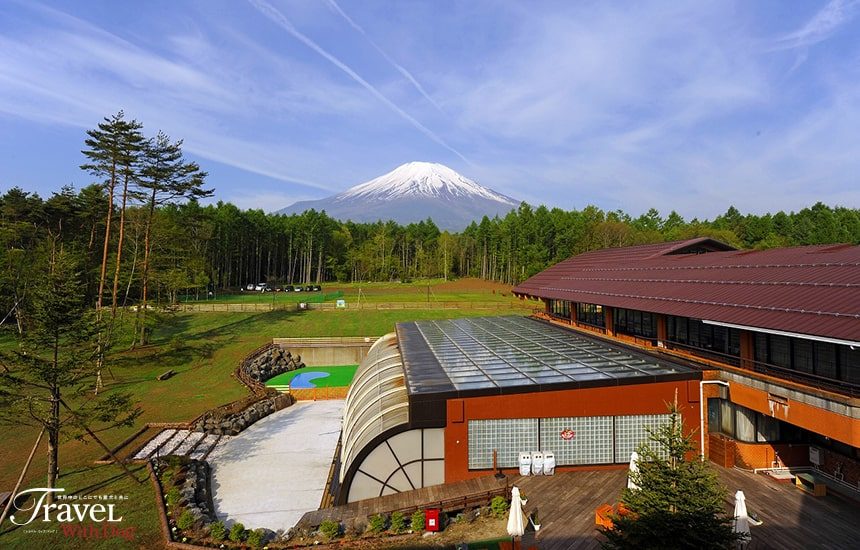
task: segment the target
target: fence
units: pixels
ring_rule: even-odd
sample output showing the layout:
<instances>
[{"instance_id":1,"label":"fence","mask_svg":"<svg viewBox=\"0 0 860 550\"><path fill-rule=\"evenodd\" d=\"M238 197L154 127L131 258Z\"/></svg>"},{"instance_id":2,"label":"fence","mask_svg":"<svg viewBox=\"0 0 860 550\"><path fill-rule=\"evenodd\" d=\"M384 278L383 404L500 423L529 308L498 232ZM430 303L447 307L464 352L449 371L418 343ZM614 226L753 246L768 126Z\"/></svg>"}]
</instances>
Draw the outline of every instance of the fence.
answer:
<instances>
[{"instance_id":1,"label":"fence","mask_svg":"<svg viewBox=\"0 0 860 550\"><path fill-rule=\"evenodd\" d=\"M182 303L175 306L175 311L188 312L256 312L285 311L318 310L432 310L446 309L457 310L464 309L487 310L532 309L529 305L514 301L506 302L435 301L431 302L374 302L348 303L342 308L338 308L335 303L321 303L303 302L304 308L298 303Z\"/></svg>"}]
</instances>

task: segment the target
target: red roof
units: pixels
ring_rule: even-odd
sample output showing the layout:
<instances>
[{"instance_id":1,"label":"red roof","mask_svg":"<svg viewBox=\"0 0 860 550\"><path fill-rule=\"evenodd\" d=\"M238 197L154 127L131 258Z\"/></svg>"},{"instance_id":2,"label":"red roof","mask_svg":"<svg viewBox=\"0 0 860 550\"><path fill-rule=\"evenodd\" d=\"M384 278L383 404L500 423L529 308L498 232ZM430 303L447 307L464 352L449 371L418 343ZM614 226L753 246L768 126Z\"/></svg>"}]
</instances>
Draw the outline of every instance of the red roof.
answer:
<instances>
[{"instance_id":1,"label":"red roof","mask_svg":"<svg viewBox=\"0 0 860 550\"><path fill-rule=\"evenodd\" d=\"M733 250L729 246L710 239L693 240L601 250L585 253L561 262L530 278L514 288L515 294L597 304L854 341L860 341L860 247L843 244L784 248L765 250Z\"/></svg>"}]
</instances>

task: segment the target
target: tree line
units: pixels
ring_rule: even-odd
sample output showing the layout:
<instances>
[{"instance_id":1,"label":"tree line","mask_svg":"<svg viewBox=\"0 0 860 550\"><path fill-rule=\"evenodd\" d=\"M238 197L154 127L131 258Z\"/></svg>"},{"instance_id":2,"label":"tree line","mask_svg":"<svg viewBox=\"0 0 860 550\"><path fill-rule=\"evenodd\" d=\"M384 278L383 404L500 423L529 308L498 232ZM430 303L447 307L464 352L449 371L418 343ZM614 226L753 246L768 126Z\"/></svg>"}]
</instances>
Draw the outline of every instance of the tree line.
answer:
<instances>
[{"instance_id":1,"label":"tree line","mask_svg":"<svg viewBox=\"0 0 860 550\"><path fill-rule=\"evenodd\" d=\"M77 259L81 274L81 291L88 303L115 316L118 307L136 306L138 339L146 341L148 304L177 302L184 293L199 296L260 282L275 284L382 281L473 276L513 285L557 262L579 253L596 249L710 236L743 249L842 242L860 243L860 209L818 204L795 212L758 215L742 213L734 206L712 220L685 219L674 210L664 217L654 208L636 218L622 211L605 211L593 205L575 211L522 204L503 217L483 218L460 232L441 231L431 219L408 224L385 221L362 223L335 220L323 212L311 211L290 215L267 214L261 210L242 210L229 203L201 204L214 191L206 188L206 172L182 156L182 143L160 133L150 139L143 136L141 123L126 119L121 111L86 133L81 166L96 182L79 190L67 186L46 199L14 187L0 197L0 237L2 268L0 275L0 305L5 315L40 281L40 271L31 268L49 245L63 248Z\"/></svg>"}]
</instances>

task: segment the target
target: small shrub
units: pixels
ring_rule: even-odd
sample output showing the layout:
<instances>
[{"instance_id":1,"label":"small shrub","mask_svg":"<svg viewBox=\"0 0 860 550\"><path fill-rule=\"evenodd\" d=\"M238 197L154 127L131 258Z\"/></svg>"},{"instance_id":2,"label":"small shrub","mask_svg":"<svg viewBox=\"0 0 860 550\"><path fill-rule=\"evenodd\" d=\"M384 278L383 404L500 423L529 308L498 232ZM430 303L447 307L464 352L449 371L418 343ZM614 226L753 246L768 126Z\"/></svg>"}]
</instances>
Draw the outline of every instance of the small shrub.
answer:
<instances>
[{"instance_id":1,"label":"small shrub","mask_svg":"<svg viewBox=\"0 0 860 550\"><path fill-rule=\"evenodd\" d=\"M368 524L368 531L375 534L380 534L385 530L386 526L386 517L381 514L377 514L370 517Z\"/></svg>"},{"instance_id":2,"label":"small shrub","mask_svg":"<svg viewBox=\"0 0 860 550\"><path fill-rule=\"evenodd\" d=\"M191 528L195 523L196 519L190 510L186 509L180 514L176 524L178 528L182 530L186 530Z\"/></svg>"},{"instance_id":3,"label":"small shrub","mask_svg":"<svg viewBox=\"0 0 860 550\"><path fill-rule=\"evenodd\" d=\"M162 487L166 487L172 485L174 478L175 474L173 470L165 470L161 476Z\"/></svg>"},{"instance_id":4,"label":"small shrub","mask_svg":"<svg viewBox=\"0 0 860 550\"><path fill-rule=\"evenodd\" d=\"M390 527L391 531L397 534L404 532L406 528L406 521L404 515L400 512L392 512L390 519Z\"/></svg>"},{"instance_id":5,"label":"small shrub","mask_svg":"<svg viewBox=\"0 0 860 550\"><path fill-rule=\"evenodd\" d=\"M167 504L171 507L175 507L179 503L181 499L181 494L178 488L172 487L165 495L165 499Z\"/></svg>"},{"instance_id":6,"label":"small shrub","mask_svg":"<svg viewBox=\"0 0 860 550\"><path fill-rule=\"evenodd\" d=\"M320 524L319 529L320 533L328 540L335 538L340 532L340 526L339 522L332 520L325 520Z\"/></svg>"},{"instance_id":7,"label":"small shrub","mask_svg":"<svg viewBox=\"0 0 860 550\"><path fill-rule=\"evenodd\" d=\"M227 529L222 521L218 521L211 524L210 529L210 536L217 541L222 541L226 539L227 535Z\"/></svg>"},{"instance_id":8,"label":"small shrub","mask_svg":"<svg viewBox=\"0 0 860 550\"><path fill-rule=\"evenodd\" d=\"M491 500L490 507L491 513L494 517L499 518L503 518L507 513L509 509L509 504L505 498L501 496L496 496Z\"/></svg>"},{"instance_id":9,"label":"small shrub","mask_svg":"<svg viewBox=\"0 0 860 550\"><path fill-rule=\"evenodd\" d=\"M424 530L425 522L425 515L422 510L418 510L412 514L411 519L410 525L411 529L415 532L421 532Z\"/></svg>"},{"instance_id":10,"label":"small shrub","mask_svg":"<svg viewBox=\"0 0 860 550\"><path fill-rule=\"evenodd\" d=\"M255 529L247 533L247 538L246 540L247 544L253 548L260 548L263 546L266 532L262 529Z\"/></svg>"},{"instance_id":11,"label":"small shrub","mask_svg":"<svg viewBox=\"0 0 860 550\"><path fill-rule=\"evenodd\" d=\"M231 528L229 532L229 540L233 542L243 542L246 538L248 536L243 524L236 522Z\"/></svg>"}]
</instances>

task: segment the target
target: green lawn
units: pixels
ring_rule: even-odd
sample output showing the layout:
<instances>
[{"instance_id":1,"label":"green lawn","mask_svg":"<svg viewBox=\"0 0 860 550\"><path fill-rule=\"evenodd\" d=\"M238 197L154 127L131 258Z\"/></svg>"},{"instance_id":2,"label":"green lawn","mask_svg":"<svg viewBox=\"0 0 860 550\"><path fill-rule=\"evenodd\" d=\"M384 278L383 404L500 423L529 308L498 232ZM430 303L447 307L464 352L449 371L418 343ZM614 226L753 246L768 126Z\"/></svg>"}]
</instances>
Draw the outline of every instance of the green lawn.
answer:
<instances>
[{"instance_id":1,"label":"green lawn","mask_svg":"<svg viewBox=\"0 0 860 550\"><path fill-rule=\"evenodd\" d=\"M387 310L277 311L254 313L189 313L165 314L154 331L151 345L131 351L127 350L130 340L128 333L120 332L104 378L107 391L131 391L144 413L135 427L99 433L108 445L115 446L147 422L187 421L211 408L243 397L247 390L231 376L239 361L250 351L278 337L353 336L378 336L393 331L397 322L425 319L438 319L495 314L524 314L525 310L518 308L490 312L477 310ZM103 453L96 443L89 441L63 440L60 449L60 485L69 492L89 487L89 492L127 494L131 497L124 505L124 524L140 527L134 543L79 541L58 543L57 537L24 533L20 529L4 535L7 524L0 528L0 548L68 547L75 548L157 548L159 537L151 485L129 482L117 466L92 466ZM16 425L0 427L0 491L11 490L38 433L35 428ZM43 442L25 482L25 487L36 487L44 484L45 456ZM0 332L0 350L15 347L11 332ZM177 375L163 382L156 381L154 377L171 368Z\"/></svg>"},{"instance_id":2,"label":"green lawn","mask_svg":"<svg viewBox=\"0 0 860 550\"><path fill-rule=\"evenodd\" d=\"M322 285L322 292L264 292L243 291L226 294L219 294L210 299L201 296L200 303L269 303L274 305L322 301L332 302L337 299L344 299L348 303L366 302L370 303L393 302L508 302L515 300L510 293L510 286L473 279L463 279L455 281L446 281L439 279L434 279L403 283L334 283ZM179 300L185 303L196 303L195 295L190 295Z\"/></svg>"},{"instance_id":3,"label":"green lawn","mask_svg":"<svg viewBox=\"0 0 860 550\"><path fill-rule=\"evenodd\" d=\"M313 379L312 384L316 387L348 387L351 383L357 369L359 365L341 365L337 366L320 366L306 367L292 371L286 372L276 376L266 381L266 386L278 388L288 386L296 376L307 373L322 372L327 373L329 376Z\"/></svg>"}]
</instances>

